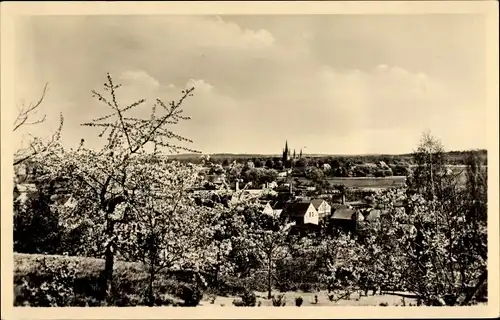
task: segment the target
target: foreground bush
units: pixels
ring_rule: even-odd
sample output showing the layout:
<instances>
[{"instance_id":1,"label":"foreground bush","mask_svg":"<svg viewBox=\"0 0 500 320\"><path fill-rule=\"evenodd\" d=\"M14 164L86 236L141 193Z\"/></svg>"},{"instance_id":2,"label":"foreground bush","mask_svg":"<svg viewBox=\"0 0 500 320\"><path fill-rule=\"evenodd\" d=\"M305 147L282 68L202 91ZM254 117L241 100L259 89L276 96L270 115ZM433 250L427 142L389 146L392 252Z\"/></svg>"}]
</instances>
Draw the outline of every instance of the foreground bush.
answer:
<instances>
[{"instance_id":1,"label":"foreground bush","mask_svg":"<svg viewBox=\"0 0 500 320\"><path fill-rule=\"evenodd\" d=\"M273 306L278 307L285 306L286 304L286 298L284 294L278 294L272 298L272 302Z\"/></svg>"},{"instance_id":2,"label":"foreground bush","mask_svg":"<svg viewBox=\"0 0 500 320\"><path fill-rule=\"evenodd\" d=\"M303 298L299 296L299 297L296 298L295 301L296 306L299 307L301 306L303 302Z\"/></svg>"},{"instance_id":3,"label":"foreground bush","mask_svg":"<svg viewBox=\"0 0 500 320\"><path fill-rule=\"evenodd\" d=\"M256 305L256 301L257 301L255 293L248 291L246 293L242 295L242 300L245 306L252 306L252 307Z\"/></svg>"}]
</instances>

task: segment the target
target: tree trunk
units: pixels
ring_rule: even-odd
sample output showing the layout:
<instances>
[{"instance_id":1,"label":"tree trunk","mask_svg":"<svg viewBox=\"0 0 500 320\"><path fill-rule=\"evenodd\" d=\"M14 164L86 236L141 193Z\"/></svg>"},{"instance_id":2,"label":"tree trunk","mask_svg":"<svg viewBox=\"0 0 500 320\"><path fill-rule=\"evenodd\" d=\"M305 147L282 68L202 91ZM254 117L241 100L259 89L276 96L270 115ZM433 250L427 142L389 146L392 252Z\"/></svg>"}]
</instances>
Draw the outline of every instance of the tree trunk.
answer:
<instances>
[{"instance_id":1,"label":"tree trunk","mask_svg":"<svg viewBox=\"0 0 500 320\"><path fill-rule=\"evenodd\" d=\"M106 249L105 258L105 266L104 275L102 280L103 296L105 301L110 305L112 298L112 280L114 264L114 250L112 244L109 244Z\"/></svg>"},{"instance_id":2,"label":"tree trunk","mask_svg":"<svg viewBox=\"0 0 500 320\"><path fill-rule=\"evenodd\" d=\"M271 299L272 282L272 278L271 271L272 267L271 263L272 263L271 255L269 255L268 260L268 299Z\"/></svg>"},{"instance_id":3,"label":"tree trunk","mask_svg":"<svg viewBox=\"0 0 500 320\"><path fill-rule=\"evenodd\" d=\"M105 267L102 279L101 287L103 298L109 306L112 301L112 282L114 263L114 248L113 243L114 242L110 241L106 248L105 255ZM109 238L111 238L113 234L114 230L114 222L108 219L106 233Z\"/></svg>"},{"instance_id":4,"label":"tree trunk","mask_svg":"<svg viewBox=\"0 0 500 320\"><path fill-rule=\"evenodd\" d=\"M150 272L149 282L148 287L148 306L152 307L153 306L154 306L155 299L154 298L154 291L153 287L154 279L154 272Z\"/></svg>"}]
</instances>

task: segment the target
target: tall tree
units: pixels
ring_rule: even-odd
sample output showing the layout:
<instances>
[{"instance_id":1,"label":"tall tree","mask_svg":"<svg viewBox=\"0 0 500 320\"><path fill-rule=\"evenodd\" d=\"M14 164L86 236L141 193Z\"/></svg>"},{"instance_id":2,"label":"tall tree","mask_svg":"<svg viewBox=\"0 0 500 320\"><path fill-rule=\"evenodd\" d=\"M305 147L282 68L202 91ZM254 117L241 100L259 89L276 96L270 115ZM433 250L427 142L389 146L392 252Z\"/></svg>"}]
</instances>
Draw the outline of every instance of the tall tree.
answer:
<instances>
[{"instance_id":1,"label":"tall tree","mask_svg":"<svg viewBox=\"0 0 500 320\"><path fill-rule=\"evenodd\" d=\"M441 142L429 132L422 133L422 135L420 143L413 155L413 160L416 166L411 176L408 180L409 188L410 192L417 192L432 200L435 197L441 197L445 195L441 187L443 174L446 173L446 153L444 152L444 148Z\"/></svg>"}]
</instances>

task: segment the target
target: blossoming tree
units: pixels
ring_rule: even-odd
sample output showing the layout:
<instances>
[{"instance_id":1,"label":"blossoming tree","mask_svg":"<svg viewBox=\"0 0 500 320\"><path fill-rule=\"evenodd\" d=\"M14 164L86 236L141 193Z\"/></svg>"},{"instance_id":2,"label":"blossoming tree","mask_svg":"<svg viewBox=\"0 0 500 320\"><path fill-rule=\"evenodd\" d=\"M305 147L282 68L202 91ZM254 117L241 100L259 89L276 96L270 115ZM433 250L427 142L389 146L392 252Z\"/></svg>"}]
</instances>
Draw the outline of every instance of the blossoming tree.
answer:
<instances>
[{"instance_id":1,"label":"blossoming tree","mask_svg":"<svg viewBox=\"0 0 500 320\"><path fill-rule=\"evenodd\" d=\"M143 158L149 154L158 157L165 151L176 152L183 150L198 152L180 145L192 141L174 133L171 128L188 117L183 116L182 104L188 96L192 95L194 88L183 91L180 99L167 104L158 98L153 105L149 117L141 118L128 116L130 111L143 106L146 100L142 99L126 106L122 106L117 95L120 85L116 85L108 73L104 88L106 95L93 90L93 95L109 109L111 112L82 125L100 129L99 137L105 139L103 148L97 150L86 148L83 138L77 149L66 149L59 143L49 151L38 154L40 161L44 163L47 177L62 179L73 200L73 206L62 206L58 208L65 218L67 224L76 226L87 221L92 227L93 242L97 252L105 258L105 268L102 275L102 294L108 301L111 297L113 267L117 246L119 225L130 221L129 213L134 212L127 206L134 203L137 169Z\"/></svg>"}]
</instances>

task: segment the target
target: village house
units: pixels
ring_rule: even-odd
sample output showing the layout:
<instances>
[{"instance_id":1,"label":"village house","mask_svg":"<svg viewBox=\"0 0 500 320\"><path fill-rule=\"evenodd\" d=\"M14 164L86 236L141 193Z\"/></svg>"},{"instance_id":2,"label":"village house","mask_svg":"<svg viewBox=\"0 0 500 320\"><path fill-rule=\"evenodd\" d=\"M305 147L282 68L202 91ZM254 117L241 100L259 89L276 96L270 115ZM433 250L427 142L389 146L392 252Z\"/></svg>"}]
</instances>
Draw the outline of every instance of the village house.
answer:
<instances>
[{"instance_id":1,"label":"village house","mask_svg":"<svg viewBox=\"0 0 500 320\"><path fill-rule=\"evenodd\" d=\"M268 214L266 215L274 216L274 210L271 204L271 202L267 201L269 202L266 202L262 211L263 214Z\"/></svg>"},{"instance_id":2,"label":"village house","mask_svg":"<svg viewBox=\"0 0 500 320\"><path fill-rule=\"evenodd\" d=\"M355 232L356 230L357 222L362 222L364 219L363 215L357 210L349 206L345 205L340 205L336 204L332 205L330 222L332 226L350 232Z\"/></svg>"},{"instance_id":3,"label":"village house","mask_svg":"<svg viewBox=\"0 0 500 320\"><path fill-rule=\"evenodd\" d=\"M318 213L314 206L311 202L292 202L287 204L284 208L281 213L281 218L290 220L296 222L296 225L301 225L310 224L319 225L319 220Z\"/></svg>"},{"instance_id":4,"label":"village house","mask_svg":"<svg viewBox=\"0 0 500 320\"><path fill-rule=\"evenodd\" d=\"M331 206L325 200L321 199L315 199L311 201L311 202L317 211L320 220L325 218L331 214Z\"/></svg>"}]
</instances>

